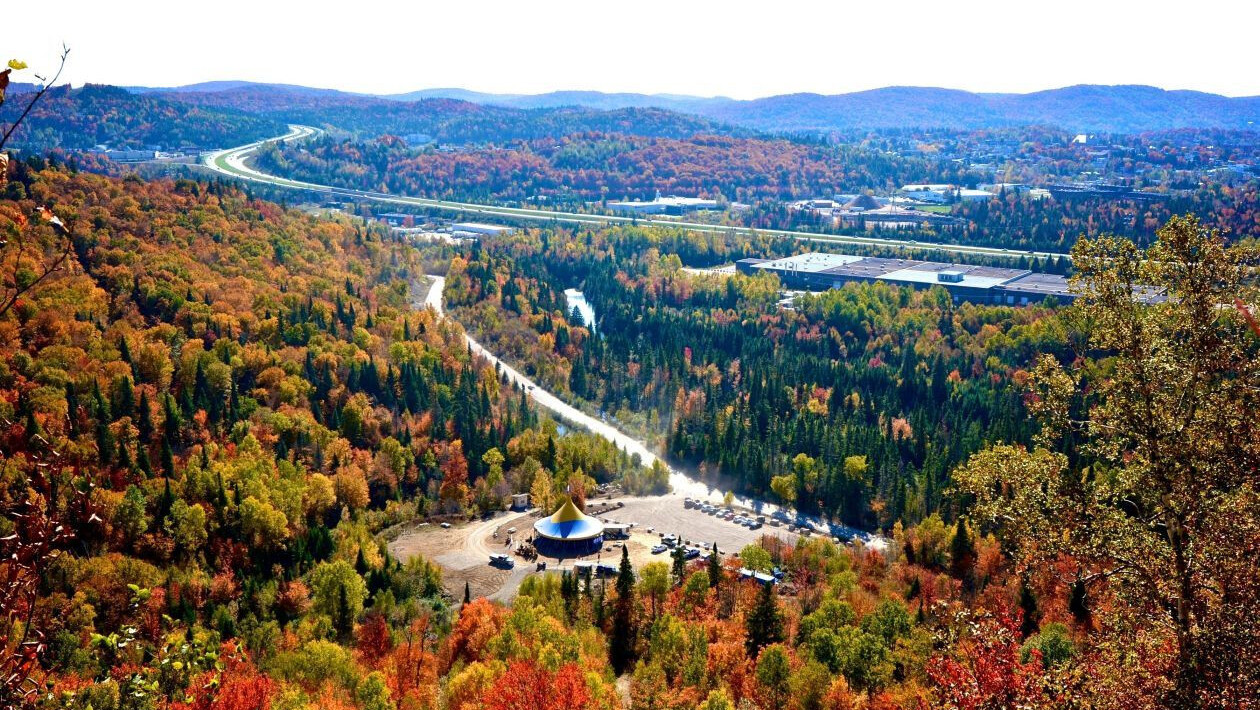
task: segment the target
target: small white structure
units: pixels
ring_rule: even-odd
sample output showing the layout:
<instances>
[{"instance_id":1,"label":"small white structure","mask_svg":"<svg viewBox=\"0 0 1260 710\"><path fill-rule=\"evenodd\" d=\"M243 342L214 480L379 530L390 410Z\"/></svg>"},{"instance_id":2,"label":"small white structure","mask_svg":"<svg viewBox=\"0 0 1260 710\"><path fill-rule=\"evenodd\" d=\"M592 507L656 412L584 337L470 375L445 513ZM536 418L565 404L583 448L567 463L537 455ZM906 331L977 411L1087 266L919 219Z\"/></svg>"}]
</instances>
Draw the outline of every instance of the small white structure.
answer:
<instances>
[{"instance_id":1,"label":"small white structure","mask_svg":"<svg viewBox=\"0 0 1260 710\"><path fill-rule=\"evenodd\" d=\"M719 210L719 203L715 200L702 198L673 196L663 197L658 195L653 201L620 201L607 203L607 208L614 212L634 214L665 214L680 215L690 212L712 210Z\"/></svg>"},{"instance_id":2,"label":"small white structure","mask_svg":"<svg viewBox=\"0 0 1260 710\"><path fill-rule=\"evenodd\" d=\"M519 511L527 510L530 506L530 493L517 493L511 495L511 506L512 510Z\"/></svg>"},{"instance_id":3,"label":"small white structure","mask_svg":"<svg viewBox=\"0 0 1260 710\"><path fill-rule=\"evenodd\" d=\"M493 236L514 232L514 227L473 222L451 223L451 230L455 233L464 233L487 236Z\"/></svg>"}]
</instances>

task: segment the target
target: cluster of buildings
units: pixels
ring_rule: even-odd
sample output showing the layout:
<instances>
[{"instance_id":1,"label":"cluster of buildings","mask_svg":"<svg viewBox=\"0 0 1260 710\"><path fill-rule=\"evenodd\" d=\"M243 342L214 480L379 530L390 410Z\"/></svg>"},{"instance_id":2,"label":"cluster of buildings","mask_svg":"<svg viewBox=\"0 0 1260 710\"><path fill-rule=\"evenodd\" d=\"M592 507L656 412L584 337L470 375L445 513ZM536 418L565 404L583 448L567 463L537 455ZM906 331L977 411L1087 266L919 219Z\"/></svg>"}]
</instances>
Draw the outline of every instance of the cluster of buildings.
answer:
<instances>
[{"instance_id":1,"label":"cluster of buildings","mask_svg":"<svg viewBox=\"0 0 1260 710\"><path fill-rule=\"evenodd\" d=\"M823 290L841 287L848 283L865 283L882 282L922 289L940 286L950 293L955 302L1025 305L1039 303L1052 296L1062 303L1071 302L1075 297L1063 276L1033 272L1025 269L985 266L974 266L914 260L859 256L814 252L777 259L746 258L735 263L737 270L746 274L768 272L776 274L787 288L809 290Z\"/></svg>"},{"instance_id":2,"label":"cluster of buildings","mask_svg":"<svg viewBox=\"0 0 1260 710\"><path fill-rule=\"evenodd\" d=\"M1051 184L1046 186L1045 190L1056 199L1061 201L1085 199L1100 199L1110 201L1126 200L1143 201L1152 201L1165 199L1166 195L1158 193L1134 189L1128 186L1095 182L1079 182L1064 184Z\"/></svg>"},{"instance_id":3,"label":"cluster of buildings","mask_svg":"<svg viewBox=\"0 0 1260 710\"><path fill-rule=\"evenodd\" d=\"M909 200L861 195L838 195L833 199L809 200L792 203L788 208L794 211L809 213L815 218L832 227L865 228L869 229L878 226L888 228L914 228L926 225L937 226L961 225L962 219L918 208L925 204L916 204Z\"/></svg>"},{"instance_id":4,"label":"cluster of buildings","mask_svg":"<svg viewBox=\"0 0 1260 710\"><path fill-rule=\"evenodd\" d=\"M961 202L990 200L998 193L983 189L972 189L949 184L909 184L901 187L894 196L885 197L866 194L841 194L829 199L804 200L788 205L791 210L808 213L833 227L850 228L917 228L925 226L949 226L962 224L963 220L940 212L938 208Z\"/></svg>"},{"instance_id":5,"label":"cluster of buildings","mask_svg":"<svg viewBox=\"0 0 1260 710\"><path fill-rule=\"evenodd\" d=\"M607 203L607 208L615 213L635 215L657 215L662 214L680 216L684 214L700 211L715 211L721 209L718 201L705 198L670 196L663 197L658 194L654 199L649 201L616 201Z\"/></svg>"},{"instance_id":6,"label":"cluster of buildings","mask_svg":"<svg viewBox=\"0 0 1260 710\"><path fill-rule=\"evenodd\" d=\"M98 144L86 152L103 156L116 163L133 163L184 158L199 158L202 151L198 148L188 146L173 150L165 151L159 146L147 146L141 149L116 149L104 144Z\"/></svg>"},{"instance_id":7,"label":"cluster of buildings","mask_svg":"<svg viewBox=\"0 0 1260 710\"><path fill-rule=\"evenodd\" d=\"M515 227L477 222L449 222L441 220L428 220L418 215L403 213L377 213L375 218L394 228L395 232L409 239L417 241L440 241L459 242L509 234L515 231Z\"/></svg>"}]
</instances>

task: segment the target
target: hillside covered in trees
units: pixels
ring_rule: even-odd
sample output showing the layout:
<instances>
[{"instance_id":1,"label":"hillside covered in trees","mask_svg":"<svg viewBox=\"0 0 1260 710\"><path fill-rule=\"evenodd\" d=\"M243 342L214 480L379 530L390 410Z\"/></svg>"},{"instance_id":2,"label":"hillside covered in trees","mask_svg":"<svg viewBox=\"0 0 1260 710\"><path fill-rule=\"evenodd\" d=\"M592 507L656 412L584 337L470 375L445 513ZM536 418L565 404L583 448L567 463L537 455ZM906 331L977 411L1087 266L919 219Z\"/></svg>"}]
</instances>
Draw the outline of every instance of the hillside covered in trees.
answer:
<instances>
[{"instance_id":1,"label":"hillside covered in trees","mask_svg":"<svg viewBox=\"0 0 1260 710\"><path fill-rule=\"evenodd\" d=\"M378 672L391 632L408 636L399 663L429 663L454 620L436 568L419 559L393 560L375 534L401 521L495 510L512 490L529 490L539 476L560 491L618 477L634 466L605 441L578 432L562 436L486 365L470 360L459 327L411 304L418 274L415 253L373 226L308 218L220 184L105 178L31 162L16 164L0 190L0 231L5 236L0 318L0 534L5 681L0 686L6 708L24 691L30 656L52 672L28 700L49 708L259 707L229 704L274 696L293 704L371 703L392 692ZM368 660L351 651L366 633L379 650Z\"/></svg>"},{"instance_id":2,"label":"hillside covered in trees","mask_svg":"<svg viewBox=\"0 0 1260 710\"><path fill-rule=\"evenodd\" d=\"M429 98L403 101L326 91L315 92L253 85L208 92L165 92L157 94L167 100L208 108L245 111L274 120L306 124L371 140L382 135L419 135L442 144L496 144L576 133L595 132L635 135L680 137L700 132L749 132L702 118L651 107L626 107L607 111L569 106L529 109L482 105L452 98Z\"/></svg>"},{"instance_id":3,"label":"hillside covered in trees","mask_svg":"<svg viewBox=\"0 0 1260 710\"><path fill-rule=\"evenodd\" d=\"M228 147L276 136L285 132L284 123L231 109L192 107L151 96L141 96L116 87L97 85L87 85L77 89L61 85L49 91L34 107L20 130L14 133L12 146L37 154L53 149L72 151L89 149L101 143L115 149L142 148L155 145L168 150L184 147L211 148ZM0 104L0 124L9 125L21 114L30 96L22 92L11 91L7 101Z\"/></svg>"},{"instance_id":4,"label":"hillside covered in trees","mask_svg":"<svg viewBox=\"0 0 1260 710\"><path fill-rule=\"evenodd\" d=\"M797 300L794 310L779 308L779 284L773 276L700 277L680 270L682 260L703 263L741 258L748 244L642 227L592 233L533 233L496 240L451 265L446 299L464 323L555 389L641 428L677 460L745 491L868 528L889 528L895 520L914 522L954 503L944 495L952 468L989 441L1026 442L1030 433L1017 387L1036 353L1066 354L1069 334L1053 309L954 305L943 290L919 291L887 285L856 285ZM563 290L580 284L597 317L597 334L568 322Z\"/></svg>"},{"instance_id":5,"label":"hillside covered in trees","mask_svg":"<svg viewBox=\"0 0 1260 710\"><path fill-rule=\"evenodd\" d=\"M963 170L922 160L899 158L857 148L765 138L727 136L705 133L680 136L657 136L642 133L622 135L604 132L553 134L535 140L512 142L498 149L449 152L411 149L400 141L346 142L328 138L300 145L273 146L259 153L260 168L293 178L361 189L383 190L399 194L496 202L538 199L576 207L590 201L652 198L655 193L713 197L744 202L788 200L875 187L887 189L924 177L945 182L962 180Z\"/></svg>"},{"instance_id":6,"label":"hillside covered in trees","mask_svg":"<svg viewBox=\"0 0 1260 710\"><path fill-rule=\"evenodd\" d=\"M450 265L448 300L458 315L557 390L649 428L654 412L668 452L803 507L887 527L886 548L770 538L707 560L654 562L602 582L554 573L527 578L511 606L449 594L435 563L392 558L382 540L395 523L493 511L507 492L549 480L557 493L624 476L635 468L608 445L580 433L561 434L491 369L470 359L458 325L416 308L420 254L361 221L304 217L224 184L97 177L34 160L13 165L0 200L4 284L0 298L0 571L5 704L83 710L674 708L820 710L949 707L1247 708L1259 689L1255 610L1259 544L1254 417L1260 331L1248 325L1253 257L1183 219L1166 228L1150 257L1122 239L1084 243L1074 256L1089 297L1073 311L952 306L940 293L852 287L776 309L778 286L769 278L696 279L678 267L792 249L782 241L733 242L657 229L525 233L465 250ZM593 331L565 311L562 288L581 283L598 315ZM1134 307L1127 279L1159 284L1175 297L1157 307ZM779 585L742 579L738 568L782 575Z\"/></svg>"}]
</instances>

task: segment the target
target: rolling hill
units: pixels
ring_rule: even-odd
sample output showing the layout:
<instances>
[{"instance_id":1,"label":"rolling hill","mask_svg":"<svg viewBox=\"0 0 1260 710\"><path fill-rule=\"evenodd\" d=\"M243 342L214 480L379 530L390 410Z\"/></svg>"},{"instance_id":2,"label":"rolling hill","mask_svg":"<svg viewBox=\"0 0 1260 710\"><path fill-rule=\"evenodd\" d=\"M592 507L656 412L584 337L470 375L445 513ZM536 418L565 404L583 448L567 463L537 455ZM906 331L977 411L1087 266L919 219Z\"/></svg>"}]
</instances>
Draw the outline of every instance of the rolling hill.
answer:
<instances>
[{"instance_id":1,"label":"rolling hill","mask_svg":"<svg viewBox=\"0 0 1260 710\"><path fill-rule=\"evenodd\" d=\"M1050 125L1073 131L1127 133L1193 127L1204 128L1250 129L1260 117L1260 97L1235 98L1195 91L1173 91L1142 85L1079 85L1025 94L989 94L942 88L899 86L833 95L805 93L781 95L749 100L664 94L610 93L595 91L561 91L539 94L495 94L456 88L426 89L407 93L373 96L297 86L232 81L207 83L161 90L175 98L251 110L262 97L288 96L289 100L383 101L407 103L431 99L449 99L486 106L520 109L584 108L603 111L630 108L654 108L690 114L741 127L767 132L820 132L871 129L925 128L978 129L1028 125Z\"/></svg>"}]
</instances>

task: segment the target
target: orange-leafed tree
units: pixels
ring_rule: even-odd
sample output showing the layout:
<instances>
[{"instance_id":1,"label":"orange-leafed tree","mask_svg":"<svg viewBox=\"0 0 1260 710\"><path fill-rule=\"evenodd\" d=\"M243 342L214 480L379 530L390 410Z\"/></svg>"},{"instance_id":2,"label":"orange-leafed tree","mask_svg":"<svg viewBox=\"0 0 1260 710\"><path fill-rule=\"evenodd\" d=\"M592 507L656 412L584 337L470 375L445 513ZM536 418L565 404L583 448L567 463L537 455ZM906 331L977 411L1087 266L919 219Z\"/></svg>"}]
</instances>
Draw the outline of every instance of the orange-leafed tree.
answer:
<instances>
[{"instance_id":1,"label":"orange-leafed tree","mask_svg":"<svg viewBox=\"0 0 1260 710\"><path fill-rule=\"evenodd\" d=\"M488 710L564 710L584 707L591 698L581 671L575 664L565 664L555 672L541 668L532 661L516 661L509 665L506 672L496 681L485 699Z\"/></svg>"},{"instance_id":2,"label":"orange-leafed tree","mask_svg":"<svg viewBox=\"0 0 1260 710\"><path fill-rule=\"evenodd\" d=\"M459 617L447 641L445 656L447 669L458 660L472 662L483 660L486 656L488 643L500 632L504 623L504 612L502 608L483 598L478 598L461 607Z\"/></svg>"}]
</instances>

